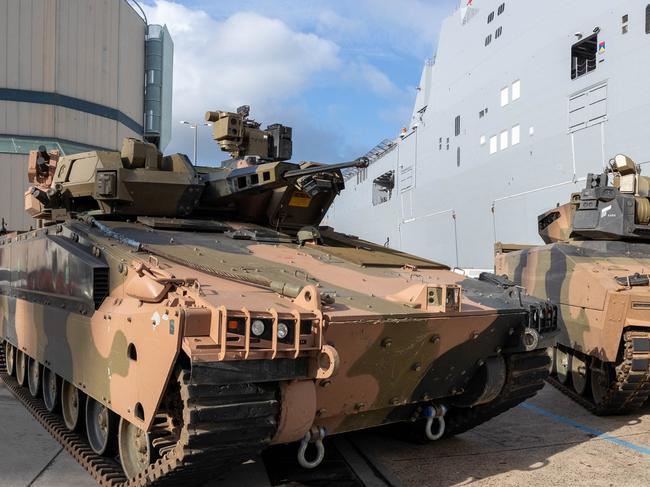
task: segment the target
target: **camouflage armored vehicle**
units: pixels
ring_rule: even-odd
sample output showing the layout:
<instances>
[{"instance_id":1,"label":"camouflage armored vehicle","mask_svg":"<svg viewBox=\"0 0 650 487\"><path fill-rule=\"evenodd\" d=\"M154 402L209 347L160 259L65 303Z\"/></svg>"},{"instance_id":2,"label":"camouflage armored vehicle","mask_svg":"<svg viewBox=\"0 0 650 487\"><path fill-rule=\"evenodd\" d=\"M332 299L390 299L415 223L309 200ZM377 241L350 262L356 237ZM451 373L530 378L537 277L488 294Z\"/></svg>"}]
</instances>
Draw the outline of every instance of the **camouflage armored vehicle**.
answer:
<instances>
[{"instance_id":1,"label":"camouflage armored vehicle","mask_svg":"<svg viewBox=\"0 0 650 487\"><path fill-rule=\"evenodd\" d=\"M538 218L539 234L547 245L523 249L509 253L496 251L496 273L505 275L537 297L552 300L559 308L560 336L554 354L553 381L560 389L597 414L629 413L640 407L650 394L650 179L640 175L640 169L629 157L619 155L610 161L610 167L601 175L588 174L584 191L573 195L569 203L546 212Z\"/></svg>"},{"instance_id":2,"label":"camouflage armored vehicle","mask_svg":"<svg viewBox=\"0 0 650 487\"><path fill-rule=\"evenodd\" d=\"M291 163L291 129L277 124L264 129L242 112L208 112L217 142L234 157L219 167L194 167L184 155L162 156L154 146L127 138L121 152L93 152L58 158L33 152L31 160L32 187L26 194L26 208L44 227L21 235L0 237L0 328L7 365L1 376L44 425L102 484L177 485L201 484L273 444L299 442L297 461L305 467L316 467L324 456L323 436L396 422L415 423L430 440L463 431L534 395L549 372L545 348L553 343L556 326L553 307L490 274L472 281L440 264L378 246L318 225L343 184L341 168L366 165L364 161L333 165Z\"/></svg>"}]
</instances>

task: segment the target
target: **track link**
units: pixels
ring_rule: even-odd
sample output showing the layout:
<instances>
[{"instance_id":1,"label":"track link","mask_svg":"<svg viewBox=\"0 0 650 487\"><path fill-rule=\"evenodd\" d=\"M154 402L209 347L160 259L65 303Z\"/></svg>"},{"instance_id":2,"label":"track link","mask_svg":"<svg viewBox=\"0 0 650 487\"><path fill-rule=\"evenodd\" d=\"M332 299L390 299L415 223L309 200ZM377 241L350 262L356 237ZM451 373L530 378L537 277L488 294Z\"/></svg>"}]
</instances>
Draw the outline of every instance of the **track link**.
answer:
<instances>
[{"instance_id":1,"label":"track link","mask_svg":"<svg viewBox=\"0 0 650 487\"><path fill-rule=\"evenodd\" d=\"M599 404L595 404L590 395L589 397L578 394L570 385L564 385L553 376L549 376L548 382L564 394L591 412L597 415L610 415L631 413L639 409L650 397L650 332L633 330L624 332L622 348L622 361L616 365L614 376L610 383L604 400ZM576 353L571 349L564 349L572 353ZM591 387L587 390L591 393Z\"/></svg>"},{"instance_id":2,"label":"track link","mask_svg":"<svg viewBox=\"0 0 650 487\"><path fill-rule=\"evenodd\" d=\"M516 406L534 395L544 386L544 382L549 375L550 358L544 349L525 353L513 354L506 357L507 376L503 389L497 398L489 403L469 408L451 407L445 417L446 426L445 437L453 436L469 430L495 417Z\"/></svg>"},{"instance_id":3,"label":"track link","mask_svg":"<svg viewBox=\"0 0 650 487\"><path fill-rule=\"evenodd\" d=\"M200 485L223 476L233 467L259 454L262 449L268 445L277 427L276 420L279 410L276 384L240 384L224 385L205 382L197 383L189 370L183 370L178 374L182 421L178 428L175 446L166 448L163 456L134 478L127 479L117 459L97 455L88 446L85 436L68 431L61 417L46 410L41 400L33 398L26 387L19 386L15 378L6 374L4 350L0 350L0 377L6 386L34 417L99 484L106 487L185 486Z\"/></svg>"}]
</instances>

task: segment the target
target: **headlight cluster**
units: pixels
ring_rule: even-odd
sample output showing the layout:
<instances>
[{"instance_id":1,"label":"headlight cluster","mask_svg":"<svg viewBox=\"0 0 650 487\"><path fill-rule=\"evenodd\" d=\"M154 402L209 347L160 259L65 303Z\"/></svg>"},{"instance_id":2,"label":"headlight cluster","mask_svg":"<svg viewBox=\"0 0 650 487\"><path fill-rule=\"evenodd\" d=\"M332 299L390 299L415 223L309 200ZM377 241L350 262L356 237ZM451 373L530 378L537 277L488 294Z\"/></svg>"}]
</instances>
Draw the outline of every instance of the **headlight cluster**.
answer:
<instances>
[{"instance_id":1,"label":"headlight cluster","mask_svg":"<svg viewBox=\"0 0 650 487\"><path fill-rule=\"evenodd\" d=\"M263 335L266 330L266 325L263 320L254 320L251 324L251 332L254 336L259 337ZM277 335L280 340L281 340L287 337L289 333L289 328L287 324L283 322L278 322Z\"/></svg>"}]
</instances>

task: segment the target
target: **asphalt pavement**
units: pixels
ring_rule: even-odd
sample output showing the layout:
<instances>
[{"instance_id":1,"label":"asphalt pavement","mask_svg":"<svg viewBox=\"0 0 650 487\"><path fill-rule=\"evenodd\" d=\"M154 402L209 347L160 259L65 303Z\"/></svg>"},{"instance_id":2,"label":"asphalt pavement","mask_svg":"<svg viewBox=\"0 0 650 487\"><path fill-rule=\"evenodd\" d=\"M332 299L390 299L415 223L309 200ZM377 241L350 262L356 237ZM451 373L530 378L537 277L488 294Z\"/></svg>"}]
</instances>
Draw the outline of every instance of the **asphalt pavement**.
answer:
<instances>
[{"instance_id":1,"label":"asphalt pavement","mask_svg":"<svg viewBox=\"0 0 650 487\"><path fill-rule=\"evenodd\" d=\"M541 485L545 486L600 487L650 485L650 406L634 416L595 417L547 384L538 396L485 424L460 436L424 445L409 444L384 433L372 432L357 433L352 438L356 444L404 487L443 486L512 487ZM4 388L0 385L0 487L89 487L97 485L88 475L43 429ZM234 472L226 486L222 483L212 487L266 487L270 485L263 465L260 461L243 466Z\"/></svg>"}]
</instances>

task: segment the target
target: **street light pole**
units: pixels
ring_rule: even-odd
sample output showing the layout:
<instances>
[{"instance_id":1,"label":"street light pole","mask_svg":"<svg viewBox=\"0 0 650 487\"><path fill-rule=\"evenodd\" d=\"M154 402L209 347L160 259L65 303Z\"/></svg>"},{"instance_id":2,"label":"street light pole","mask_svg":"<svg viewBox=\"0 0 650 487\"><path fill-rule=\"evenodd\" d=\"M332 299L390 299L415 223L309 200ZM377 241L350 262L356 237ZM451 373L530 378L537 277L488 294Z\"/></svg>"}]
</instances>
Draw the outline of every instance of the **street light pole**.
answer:
<instances>
[{"instance_id":1,"label":"street light pole","mask_svg":"<svg viewBox=\"0 0 650 487\"><path fill-rule=\"evenodd\" d=\"M194 131L193 144L193 164L195 167L198 163L197 155L198 145L198 128L199 124L186 121L180 121L181 124L188 125ZM203 123L202 126L210 126L213 124L207 123Z\"/></svg>"}]
</instances>

